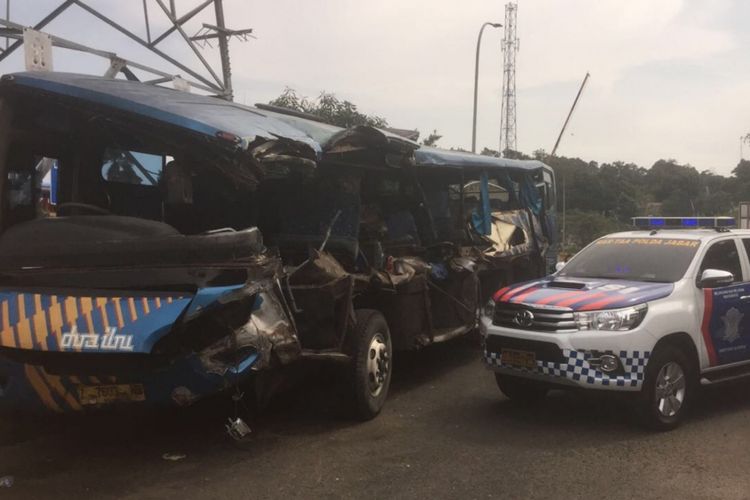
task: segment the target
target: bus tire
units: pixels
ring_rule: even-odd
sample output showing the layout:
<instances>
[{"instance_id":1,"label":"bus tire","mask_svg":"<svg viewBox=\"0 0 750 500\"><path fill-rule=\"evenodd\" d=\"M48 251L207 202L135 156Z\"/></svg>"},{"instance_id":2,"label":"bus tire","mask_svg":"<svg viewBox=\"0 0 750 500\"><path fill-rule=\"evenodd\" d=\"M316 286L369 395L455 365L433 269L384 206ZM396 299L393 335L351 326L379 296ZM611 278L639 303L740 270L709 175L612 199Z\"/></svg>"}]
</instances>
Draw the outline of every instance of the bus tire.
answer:
<instances>
[{"instance_id":1,"label":"bus tire","mask_svg":"<svg viewBox=\"0 0 750 500\"><path fill-rule=\"evenodd\" d=\"M363 421L370 420L379 414L386 401L391 379L392 367L392 344L389 330L386 320L380 312L370 309L360 309L355 311L355 323L352 338L352 362L350 367L349 382L354 410L356 418Z\"/></svg>"}]
</instances>

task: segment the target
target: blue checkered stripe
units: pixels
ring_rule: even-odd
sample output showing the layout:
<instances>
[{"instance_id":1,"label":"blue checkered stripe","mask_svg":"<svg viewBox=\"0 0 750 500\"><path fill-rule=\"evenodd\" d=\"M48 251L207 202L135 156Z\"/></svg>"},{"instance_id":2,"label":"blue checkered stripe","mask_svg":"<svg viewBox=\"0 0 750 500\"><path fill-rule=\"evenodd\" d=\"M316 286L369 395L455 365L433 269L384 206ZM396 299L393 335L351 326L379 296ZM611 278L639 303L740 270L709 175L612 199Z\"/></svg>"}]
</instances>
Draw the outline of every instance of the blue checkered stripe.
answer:
<instances>
[{"instance_id":1,"label":"blue checkered stripe","mask_svg":"<svg viewBox=\"0 0 750 500\"><path fill-rule=\"evenodd\" d=\"M640 387L644 378L646 365L650 355L650 351L620 351L619 356L624 368L624 374L612 376L594 368L587 361L591 356L590 352L564 349L563 354L567 361L559 363L536 360L536 373L554 377L564 377L574 381L581 382L592 385L626 387ZM504 365L502 363L502 357L500 353L484 351L485 362L491 366L501 366L506 369L530 372L534 370Z\"/></svg>"}]
</instances>

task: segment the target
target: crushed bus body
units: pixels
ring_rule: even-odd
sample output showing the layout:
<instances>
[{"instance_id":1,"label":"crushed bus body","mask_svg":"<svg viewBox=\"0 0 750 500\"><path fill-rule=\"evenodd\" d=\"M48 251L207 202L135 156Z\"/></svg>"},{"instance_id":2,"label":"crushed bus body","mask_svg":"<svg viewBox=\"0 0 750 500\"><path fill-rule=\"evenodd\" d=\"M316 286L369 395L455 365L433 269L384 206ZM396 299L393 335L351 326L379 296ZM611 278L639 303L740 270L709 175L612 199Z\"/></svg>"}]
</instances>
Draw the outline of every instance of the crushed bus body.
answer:
<instances>
[{"instance_id":1,"label":"crushed bus body","mask_svg":"<svg viewBox=\"0 0 750 500\"><path fill-rule=\"evenodd\" d=\"M0 407L75 412L117 405L185 405L246 383L268 383L258 372L281 376L284 367L304 359L338 363L349 388L349 400L360 419L374 418L384 405L390 382L393 350L414 349L462 335L476 328L479 307L498 286L545 275L554 252L554 176L545 165L426 148L392 133L364 126L343 129L262 106L255 108L135 82L61 73L18 73L0 80L0 170ZM56 181L47 188L52 205L42 195L42 179L54 164Z\"/></svg>"}]
</instances>

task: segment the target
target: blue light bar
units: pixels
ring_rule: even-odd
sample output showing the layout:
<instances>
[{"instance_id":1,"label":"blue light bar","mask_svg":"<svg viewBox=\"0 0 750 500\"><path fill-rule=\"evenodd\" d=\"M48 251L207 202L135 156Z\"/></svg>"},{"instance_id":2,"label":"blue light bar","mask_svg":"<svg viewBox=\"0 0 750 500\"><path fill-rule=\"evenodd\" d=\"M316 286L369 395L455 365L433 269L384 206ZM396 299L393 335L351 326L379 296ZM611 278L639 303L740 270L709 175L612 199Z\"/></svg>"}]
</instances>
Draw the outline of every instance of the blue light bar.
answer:
<instances>
[{"instance_id":1,"label":"blue light bar","mask_svg":"<svg viewBox=\"0 0 750 500\"><path fill-rule=\"evenodd\" d=\"M685 227L698 227L698 219L696 218L682 218L682 226Z\"/></svg>"},{"instance_id":2,"label":"blue light bar","mask_svg":"<svg viewBox=\"0 0 750 500\"><path fill-rule=\"evenodd\" d=\"M736 226L735 218L731 217L726 217L724 218L717 218L717 227L732 227Z\"/></svg>"},{"instance_id":3,"label":"blue light bar","mask_svg":"<svg viewBox=\"0 0 750 500\"><path fill-rule=\"evenodd\" d=\"M650 217L633 217L632 220L634 226L641 229L664 229L668 228L675 229L719 228L728 228L737 226L734 217Z\"/></svg>"}]
</instances>

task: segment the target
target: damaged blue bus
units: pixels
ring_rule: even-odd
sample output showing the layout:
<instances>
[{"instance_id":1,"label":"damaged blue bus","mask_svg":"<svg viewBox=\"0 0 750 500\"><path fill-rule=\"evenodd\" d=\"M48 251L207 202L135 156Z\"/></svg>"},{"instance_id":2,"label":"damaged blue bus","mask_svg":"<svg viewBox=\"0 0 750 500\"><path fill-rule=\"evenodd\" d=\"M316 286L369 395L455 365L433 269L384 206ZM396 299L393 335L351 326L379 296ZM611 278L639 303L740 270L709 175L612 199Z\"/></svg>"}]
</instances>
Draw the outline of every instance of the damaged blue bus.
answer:
<instances>
[{"instance_id":1,"label":"damaged blue bus","mask_svg":"<svg viewBox=\"0 0 750 500\"><path fill-rule=\"evenodd\" d=\"M304 359L338 365L354 415L364 420L378 415L388 395L394 349L415 349L462 335L476 328L477 311L489 293L501 285L546 274L555 246L553 172L540 162L519 162L427 148L390 132L363 126L341 129L315 119L266 106L251 107L131 81L61 73L21 73L2 76L0 88L0 408L77 412L120 406L186 405L244 384L256 384L256 394L266 394L287 367ZM42 203L42 179L55 164L54 205Z\"/></svg>"}]
</instances>

